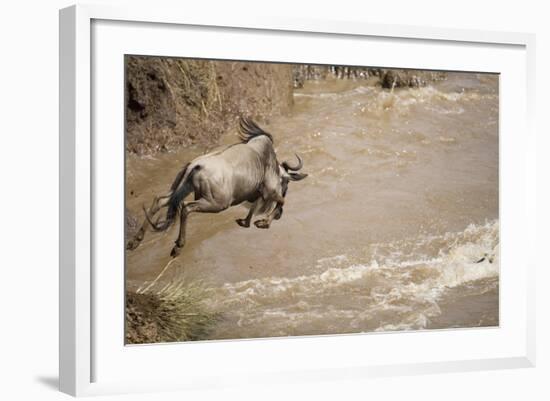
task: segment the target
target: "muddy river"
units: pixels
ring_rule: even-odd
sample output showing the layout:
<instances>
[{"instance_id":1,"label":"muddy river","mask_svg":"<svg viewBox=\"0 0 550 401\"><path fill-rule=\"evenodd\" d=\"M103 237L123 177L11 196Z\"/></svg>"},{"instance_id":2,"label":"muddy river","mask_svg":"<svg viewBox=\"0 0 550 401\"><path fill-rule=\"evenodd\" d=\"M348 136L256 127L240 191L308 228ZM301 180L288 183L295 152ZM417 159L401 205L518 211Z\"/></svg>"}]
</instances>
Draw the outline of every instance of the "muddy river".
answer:
<instances>
[{"instance_id":1,"label":"muddy river","mask_svg":"<svg viewBox=\"0 0 550 401\"><path fill-rule=\"evenodd\" d=\"M293 114L273 119L263 127L274 136L278 158L292 160L294 152L302 156L308 179L290 183L283 216L266 230L238 227L234 219L245 217L247 210L237 206L219 214L192 214L187 225L187 245L159 280L201 280L214 290L207 303L223 317L209 337L215 339L324 334L498 325L499 242L498 149L498 75L457 73L423 88L384 90L362 81L334 80L307 82L305 88L295 91ZM141 205L150 204L152 197L165 192L182 165L208 150L197 147L147 158L127 157L127 207L142 219ZM164 234L148 234L139 248L127 253L127 284L135 289L155 279L171 259L169 254L178 230L174 227ZM230 132L221 140L225 145L236 142L236 132Z\"/></svg>"}]
</instances>

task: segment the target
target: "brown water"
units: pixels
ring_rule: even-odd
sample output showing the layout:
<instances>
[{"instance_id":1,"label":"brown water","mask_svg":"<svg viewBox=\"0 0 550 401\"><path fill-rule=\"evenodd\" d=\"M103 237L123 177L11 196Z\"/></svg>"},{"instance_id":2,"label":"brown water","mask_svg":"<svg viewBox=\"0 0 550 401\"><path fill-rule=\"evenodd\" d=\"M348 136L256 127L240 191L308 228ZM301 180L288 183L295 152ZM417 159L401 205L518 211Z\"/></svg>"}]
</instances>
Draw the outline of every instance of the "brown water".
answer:
<instances>
[{"instance_id":1,"label":"brown water","mask_svg":"<svg viewBox=\"0 0 550 401\"><path fill-rule=\"evenodd\" d=\"M498 325L499 226L498 219L498 75L450 74L448 79L423 88L384 90L362 81L331 80L309 83L295 94L293 114L272 120L265 128L274 135L278 159L292 158L294 151L303 157L308 179L290 184L283 217L267 230L239 227L234 220L247 214L244 208L236 207L219 214L195 214L189 218L186 247L160 280L202 280L214 289L209 305L224 316L211 335L212 339L343 333L388 330L487 326ZM153 195L165 192L181 166L207 149L194 148L146 159L129 156L127 163L127 201L129 209L141 216L141 205L150 203ZM156 278L170 260L169 254L177 233L175 227L166 234L148 234L139 249L127 253L127 279L130 287L138 287ZM235 142L236 133L230 133L222 140L227 144ZM474 263L486 254L494 257L493 262Z\"/></svg>"}]
</instances>

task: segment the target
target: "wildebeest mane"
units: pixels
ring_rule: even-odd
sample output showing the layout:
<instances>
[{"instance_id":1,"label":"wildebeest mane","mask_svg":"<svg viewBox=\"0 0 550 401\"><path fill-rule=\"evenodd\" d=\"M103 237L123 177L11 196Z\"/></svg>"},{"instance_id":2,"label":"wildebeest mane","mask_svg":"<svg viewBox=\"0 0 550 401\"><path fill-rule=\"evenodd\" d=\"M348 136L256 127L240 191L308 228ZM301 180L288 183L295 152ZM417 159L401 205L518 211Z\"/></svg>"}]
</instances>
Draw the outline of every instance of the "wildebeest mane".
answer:
<instances>
[{"instance_id":1,"label":"wildebeest mane","mask_svg":"<svg viewBox=\"0 0 550 401\"><path fill-rule=\"evenodd\" d=\"M260 128L255 122L250 119L245 117L241 117L239 123L240 132L239 135L239 139L244 143L246 143L252 139L259 136L267 136L273 143L273 139L272 135Z\"/></svg>"}]
</instances>

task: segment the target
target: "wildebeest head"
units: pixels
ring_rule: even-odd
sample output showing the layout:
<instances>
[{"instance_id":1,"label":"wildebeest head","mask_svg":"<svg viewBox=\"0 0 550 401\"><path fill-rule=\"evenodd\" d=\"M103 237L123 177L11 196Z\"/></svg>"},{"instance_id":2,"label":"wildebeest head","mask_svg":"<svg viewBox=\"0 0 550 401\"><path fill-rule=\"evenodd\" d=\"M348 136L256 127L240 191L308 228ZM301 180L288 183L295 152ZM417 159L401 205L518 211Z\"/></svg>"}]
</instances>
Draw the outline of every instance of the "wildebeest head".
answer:
<instances>
[{"instance_id":1,"label":"wildebeest head","mask_svg":"<svg viewBox=\"0 0 550 401\"><path fill-rule=\"evenodd\" d=\"M299 172L303 166L303 161L296 153L296 157L298 161L297 165L293 165L287 161L284 161L280 164L279 169L281 180L281 186L282 196L285 197L287 193L288 189L288 183L291 181L299 181L307 177L308 174ZM280 219L283 212L283 208L279 207L275 216L275 219Z\"/></svg>"},{"instance_id":2,"label":"wildebeest head","mask_svg":"<svg viewBox=\"0 0 550 401\"><path fill-rule=\"evenodd\" d=\"M298 161L297 165L293 165L287 161L283 161L280 165L281 176L283 180L288 184L289 181L299 181L307 177L309 175L304 173L299 173L303 166L303 161L296 153L296 157ZM284 197L284 192L283 195Z\"/></svg>"}]
</instances>

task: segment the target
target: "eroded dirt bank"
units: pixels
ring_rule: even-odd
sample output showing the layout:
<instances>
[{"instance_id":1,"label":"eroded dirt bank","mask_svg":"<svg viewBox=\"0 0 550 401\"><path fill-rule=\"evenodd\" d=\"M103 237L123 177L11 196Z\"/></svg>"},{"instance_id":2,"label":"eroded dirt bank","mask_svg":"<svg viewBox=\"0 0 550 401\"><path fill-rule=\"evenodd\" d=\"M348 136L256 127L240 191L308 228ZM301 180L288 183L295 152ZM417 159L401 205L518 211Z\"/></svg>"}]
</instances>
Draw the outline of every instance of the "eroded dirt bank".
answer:
<instances>
[{"instance_id":1,"label":"eroded dirt bank","mask_svg":"<svg viewBox=\"0 0 550 401\"><path fill-rule=\"evenodd\" d=\"M235 124L239 115L246 115L261 121L289 112L293 102L292 66L283 64L254 63L131 56L126 57L126 151L140 155L144 155L167 151L192 144L209 145L216 144L220 136Z\"/></svg>"}]
</instances>

